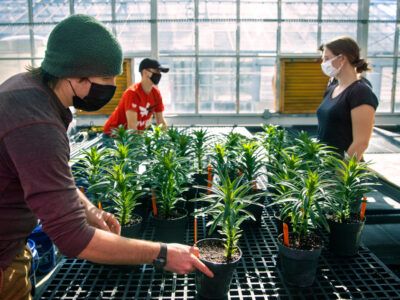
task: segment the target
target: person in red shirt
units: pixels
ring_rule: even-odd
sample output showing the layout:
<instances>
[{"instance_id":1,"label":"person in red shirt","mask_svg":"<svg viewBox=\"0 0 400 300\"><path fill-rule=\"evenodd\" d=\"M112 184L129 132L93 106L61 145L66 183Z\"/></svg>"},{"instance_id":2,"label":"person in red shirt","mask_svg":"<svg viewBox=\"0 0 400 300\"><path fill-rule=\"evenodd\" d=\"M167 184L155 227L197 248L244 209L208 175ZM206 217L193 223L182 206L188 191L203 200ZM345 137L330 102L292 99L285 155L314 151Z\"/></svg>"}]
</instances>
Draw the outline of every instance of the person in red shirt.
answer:
<instances>
[{"instance_id":1,"label":"person in red shirt","mask_svg":"<svg viewBox=\"0 0 400 300\"><path fill-rule=\"evenodd\" d=\"M133 84L124 93L118 105L104 125L104 133L109 135L113 129L121 125L128 129L143 130L147 128L151 123L153 115L154 113L157 125L163 125L166 129L167 125L163 115L164 107L161 95L159 89L156 87L160 81L161 77L161 72L167 73L170 69L162 66L157 60L146 58L139 64L139 71L142 77L141 82Z\"/></svg>"}]
</instances>

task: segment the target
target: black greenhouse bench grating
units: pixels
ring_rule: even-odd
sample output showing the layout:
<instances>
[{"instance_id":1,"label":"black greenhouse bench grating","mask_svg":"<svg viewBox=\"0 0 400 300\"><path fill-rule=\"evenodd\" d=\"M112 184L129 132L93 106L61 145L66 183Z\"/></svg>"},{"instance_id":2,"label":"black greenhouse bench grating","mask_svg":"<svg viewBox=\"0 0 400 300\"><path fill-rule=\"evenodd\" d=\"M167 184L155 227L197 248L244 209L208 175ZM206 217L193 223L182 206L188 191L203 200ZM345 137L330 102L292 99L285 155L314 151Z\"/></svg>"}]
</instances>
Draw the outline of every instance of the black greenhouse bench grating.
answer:
<instances>
[{"instance_id":1,"label":"black greenhouse bench grating","mask_svg":"<svg viewBox=\"0 0 400 300\"><path fill-rule=\"evenodd\" d=\"M262 228L248 228L244 233L240 246L243 252L243 257L235 272L227 299L369 299L400 299L400 279L392 272L374 255L367 248L361 248L357 257L347 259L334 257L328 250L324 249L320 258L317 278L312 287L306 288L293 288L284 283L279 268L277 244L276 245L277 230L272 219L273 211L269 208L264 211ZM158 299L196 299L194 274L182 275L154 272L152 265L145 265L133 270L122 270L115 267L93 264L84 260L70 259L62 259L55 272L35 299ZM151 239L153 234L153 225L146 223L142 238ZM205 236L205 222L203 218L198 224L199 239ZM188 244L193 244L193 222L190 222L187 237Z\"/></svg>"}]
</instances>

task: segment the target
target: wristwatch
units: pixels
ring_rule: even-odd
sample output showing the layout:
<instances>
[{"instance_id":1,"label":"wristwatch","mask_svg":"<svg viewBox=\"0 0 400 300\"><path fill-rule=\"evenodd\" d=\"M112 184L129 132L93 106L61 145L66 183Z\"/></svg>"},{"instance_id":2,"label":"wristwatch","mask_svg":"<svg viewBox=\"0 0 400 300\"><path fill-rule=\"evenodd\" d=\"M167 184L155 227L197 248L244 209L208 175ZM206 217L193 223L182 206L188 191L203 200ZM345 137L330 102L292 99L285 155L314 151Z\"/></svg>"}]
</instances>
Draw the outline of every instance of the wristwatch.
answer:
<instances>
[{"instance_id":1,"label":"wristwatch","mask_svg":"<svg viewBox=\"0 0 400 300\"><path fill-rule=\"evenodd\" d=\"M160 251L157 257L153 262L154 268L157 270L163 270L167 262L167 244L163 243L160 243Z\"/></svg>"}]
</instances>

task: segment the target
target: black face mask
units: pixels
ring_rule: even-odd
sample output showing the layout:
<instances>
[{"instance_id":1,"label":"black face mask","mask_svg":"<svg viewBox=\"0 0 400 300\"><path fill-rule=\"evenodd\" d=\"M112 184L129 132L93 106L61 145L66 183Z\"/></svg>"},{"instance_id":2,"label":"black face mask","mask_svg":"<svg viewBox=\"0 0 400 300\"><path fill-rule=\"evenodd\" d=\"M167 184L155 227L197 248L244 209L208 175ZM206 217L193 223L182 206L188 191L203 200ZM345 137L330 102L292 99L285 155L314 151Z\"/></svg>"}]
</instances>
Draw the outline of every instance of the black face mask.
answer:
<instances>
[{"instance_id":1,"label":"black face mask","mask_svg":"<svg viewBox=\"0 0 400 300\"><path fill-rule=\"evenodd\" d=\"M90 112L92 111L96 111L100 109L108 103L112 98L116 90L116 86L112 85L105 85L94 83L88 80L91 84L91 86L88 95L83 98L78 97L75 92L70 81L69 82L74 93L73 100L73 106L78 109Z\"/></svg>"},{"instance_id":2,"label":"black face mask","mask_svg":"<svg viewBox=\"0 0 400 300\"><path fill-rule=\"evenodd\" d=\"M152 84L158 85L159 81L160 82L162 75L158 73L152 73L152 77L151 75L150 80L154 83Z\"/></svg>"}]
</instances>

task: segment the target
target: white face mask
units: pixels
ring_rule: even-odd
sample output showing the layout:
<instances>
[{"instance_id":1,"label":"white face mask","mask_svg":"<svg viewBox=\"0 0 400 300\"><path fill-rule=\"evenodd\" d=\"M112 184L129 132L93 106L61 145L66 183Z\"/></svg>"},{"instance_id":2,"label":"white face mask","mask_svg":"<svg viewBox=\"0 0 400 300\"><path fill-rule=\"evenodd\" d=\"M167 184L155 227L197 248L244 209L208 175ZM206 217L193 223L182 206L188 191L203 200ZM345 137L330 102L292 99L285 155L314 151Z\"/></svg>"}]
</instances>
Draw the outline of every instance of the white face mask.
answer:
<instances>
[{"instance_id":1,"label":"white face mask","mask_svg":"<svg viewBox=\"0 0 400 300\"><path fill-rule=\"evenodd\" d=\"M324 74L329 77L334 77L339 73L341 68L335 68L332 64L333 60L334 60L340 56L340 55L334 57L333 58L322 63L321 64L321 68Z\"/></svg>"}]
</instances>

